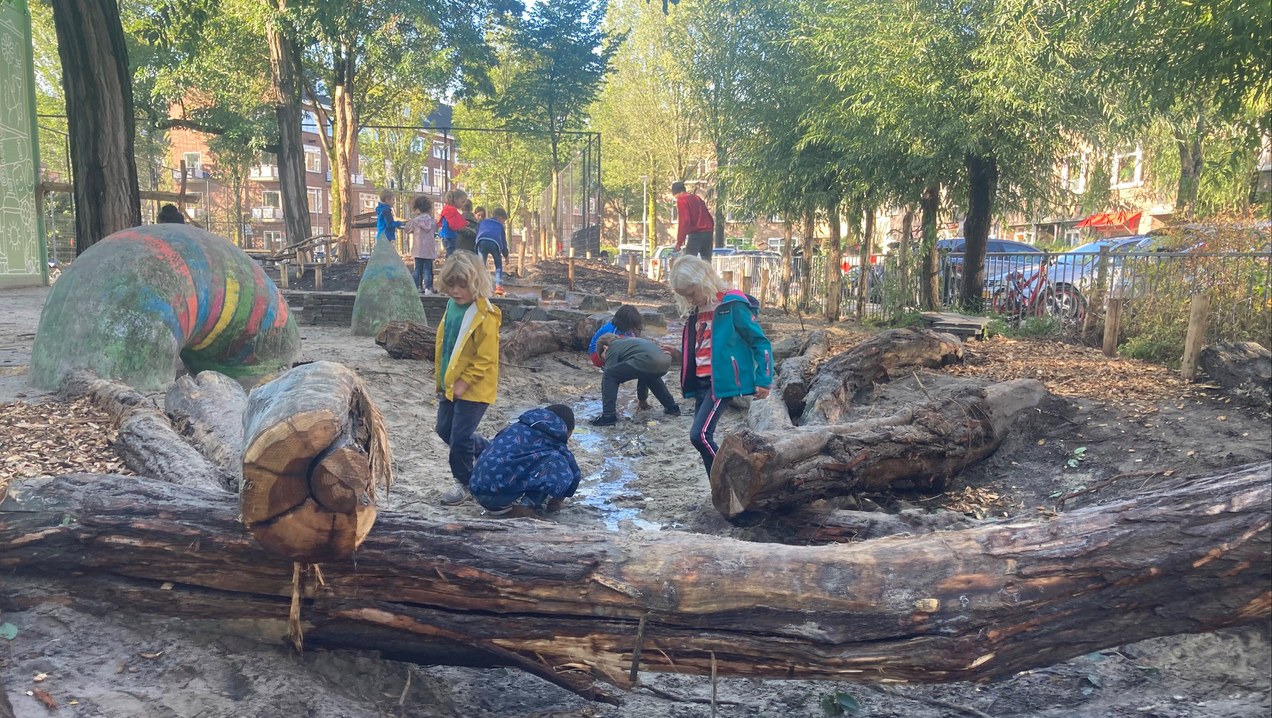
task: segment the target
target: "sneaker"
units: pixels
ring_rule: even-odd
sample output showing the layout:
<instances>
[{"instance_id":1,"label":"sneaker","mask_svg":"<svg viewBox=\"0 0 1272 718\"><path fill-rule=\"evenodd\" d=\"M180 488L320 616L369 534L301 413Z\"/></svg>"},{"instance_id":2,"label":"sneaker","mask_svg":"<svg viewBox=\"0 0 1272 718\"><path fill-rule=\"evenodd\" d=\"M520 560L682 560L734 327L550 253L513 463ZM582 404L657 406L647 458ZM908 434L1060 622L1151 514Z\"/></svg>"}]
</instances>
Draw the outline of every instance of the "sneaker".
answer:
<instances>
[{"instance_id":1,"label":"sneaker","mask_svg":"<svg viewBox=\"0 0 1272 718\"><path fill-rule=\"evenodd\" d=\"M470 492L465 488L461 486L457 486L441 495L440 504L447 506L452 506L462 504L471 498Z\"/></svg>"},{"instance_id":2,"label":"sneaker","mask_svg":"<svg viewBox=\"0 0 1272 718\"><path fill-rule=\"evenodd\" d=\"M558 512L563 508L564 498L552 498L547 502L545 512L552 513Z\"/></svg>"},{"instance_id":3,"label":"sneaker","mask_svg":"<svg viewBox=\"0 0 1272 718\"><path fill-rule=\"evenodd\" d=\"M672 406L664 408L664 415L669 416L681 416L682 413L680 408L677 404Z\"/></svg>"},{"instance_id":4,"label":"sneaker","mask_svg":"<svg viewBox=\"0 0 1272 718\"><path fill-rule=\"evenodd\" d=\"M533 507L514 503L501 509L488 509L483 512L483 515L488 517L509 518L535 517L537 514Z\"/></svg>"},{"instance_id":5,"label":"sneaker","mask_svg":"<svg viewBox=\"0 0 1272 718\"><path fill-rule=\"evenodd\" d=\"M609 426L613 426L617 424L617 417L614 415L601 415L590 421L591 425L600 427Z\"/></svg>"},{"instance_id":6,"label":"sneaker","mask_svg":"<svg viewBox=\"0 0 1272 718\"><path fill-rule=\"evenodd\" d=\"M497 285L494 290L494 294L497 296L505 296L505 290L502 285Z\"/></svg>"}]
</instances>

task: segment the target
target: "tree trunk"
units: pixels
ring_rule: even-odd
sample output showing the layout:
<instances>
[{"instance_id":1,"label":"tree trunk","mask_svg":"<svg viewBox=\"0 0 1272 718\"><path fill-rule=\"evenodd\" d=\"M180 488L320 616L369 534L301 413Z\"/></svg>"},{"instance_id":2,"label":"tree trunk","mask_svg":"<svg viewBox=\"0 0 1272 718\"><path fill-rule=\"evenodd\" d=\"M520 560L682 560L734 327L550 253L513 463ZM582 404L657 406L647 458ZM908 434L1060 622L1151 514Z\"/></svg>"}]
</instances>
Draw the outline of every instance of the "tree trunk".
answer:
<instances>
[{"instance_id":1,"label":"tree trunk","mask_svg":"<svg viewBox=\"0 0 1272 718\"><path fill-rule=\"evenodd\" d=\"M357 262L360 254L353 224L355 205L352 187L352 171L356 148L357 119L353 101L353 89L351 85L352 60L348 60L347 68L340 62L342 70L337 77L342 78L335 87L332 101L334 117L332 190L333 202L332 233L344 238L341 244L341 262ZM336 206L338 201L340 211L337 217Z\"/></svg>"},{"instance_id":2,"label":"tree trunk","mask_svg":"<svg viewBox=\"0 0 1272 718\"><path fill-rule=\"evenodd\" d=\"M829 510L816 504L783 517L783 524L793 529L789 542L798 545L857 542L898 535L922 535L940 531L962 530L975 527L980 523L957 511L930 512L924 509L906 509L896 514L881 511Z\"/></svg>"},{"instance_id":3,"label":"tree trunk","mask_svg":"<svg viewBox=\"0 0 1272 718\"><path fill-rule=\"evenodd\" d=\"M865 319L865 310L869 297L870 271L870 257L873 253L872 238L873 225L867 220L867 225L861 236L857 281L856 316L859 322ZM856 221L854 217L854 227Z\"/></svg>"},{"instance_id":4,"label":"tree trunk","mask_svg":"<svg viewBox=\"0 0 1272 718\"><path fill-rule=\"evenodd\" d=\"M1190 219L1195 211L1201 174L1203 169L1203 141L1206 131L1205 116L1198 111L1194 126L1188 131L1176 130L1175 139L1180 161L1180 175L1175 202L1176 219Z\"/></svg>"},{"instance_id":5,"label":"tree trunk","mask_svg":"<svg viewBox=\"0 0 1272 718\"><path fill-rule=\"evenodd\" d=\"M909 250L913 227L914 212L912 207L907 205L904 210L900 241L899 239L898 258L897 302L894 308L894 317L899 318L901 314L910 309L913 305L914 294L910 287L910 261Z\"/></svg>"},{"instance_id":6,"label":"tree trunk","mask_svg":"<svg viewBox=\"0 0 1272 718\"><path fill-rule=\"evenodd\" d=\"M825 248L826 262L826 277L827 297L824 309L824 318L833 323L840 319L841 309L841 299L844 274L841 269L842 253L842 227L839 202L832 202L827 209L829 232Z\"/></svg>"},{"instance_id":7,"label":"tree trunk","mask_svg":"<svg viewBox=\"0 0 1272 718\"><path fill-rule=\"evenodd\" d=\"M385 348L391 358L398 359L407 359L435 361L436 329L417 323L405 321L390 321L378 334L375 340L377 345Z\"/></svg>"},{"instance_id":8,"label":"tree trunk","mask_svg":"<svg viewBox=\"0 0 1272 718\"><path fill-rule=\"evenodd\" d=\"M783 310L788 312L790 308L791 293L791 279L793 255L793 249L792 245L793 231L792 223L788 220L783 223L783 241L781 255L782 267L780 280L781 284L782 302Z\"/></svg>"},{"instance_id":9,"label":"tree trunk","mask_svg":"<svg viewBox=\"0 0 1272 718\"><path fill-rule=\"evenodd\" d=\"M80 370L68 376L61 390L69 396L85 396L108 414L119 433L116 442L117 450L128 469L140 475L165 482L196 487L215 486L223 489L236 484L237 471L213 464L180 437L169 422L145 397L130 387L110 381L100 379Z\"/></svg>"},{"instance_id":10,"label":"tree trunk","mask_svg":"<svg viewBox=\"0 0 1272 718\"><path fill-rule=\"evenodd\" d=\"M580 342L575 327L575 323L555 320L543 321L523 321L514 328L502 333L500 342L502 355L514 361L555 352L579 349Z\"/></svg>"},{"instance_id":11,"label":"tree trunk","mask_svg":"<svg viewBox=\"0 0 1272 718\"><path fill-rule=\"evenodd\" d=\"M803 221L803 231L801 239L802 249L800 284L800 310L809 311L812 292L813 259L815 243L815 213L813 209L809 209L804 212Z\"/></svg>"},{"instance_id":12,"label":"tree trunk","mask_svg":"<svg viewBox=\"0 0 1272 718\"><path fill-rule=\"evenodd\" d=\"M922 305L927 311L936 310L942 303L940 291L939 262L937 239L937 215L939 210L940 190L939 185L929 184L924 187L920 201L921 223L921 242L922 262L920 282L920 290Z\"/></svg>"},{"instance_id":13,"label":"tree trunk","mask_svg":"<svg viewBox=\"0 0 1272 718\"><path fill-rule=\"evenodd\" d=\"M985 257L996 193L998 178L997 159L993 156L969 154L964 158L969 182L969 197L967 213L964 223L965 251L963 263L963 276L961 292L961 302L965 308L976 312L982 305L982 296L984 283Z\"/></svg>"},{"instance_id":14,"label":"tree trunk","mask_svg":"<svg viewBox=\"0 0 1272 718\"><path fill-rule=\"evenodd\" d=\"M294 368L252 392L243 415L243 485L240 493L242 522L262 546L293 561L313 563L346 559L362 542L376 520L377 484L387 488L391 482L391 458L385 424L358 376L341 364L319 361Z\"/></svg>"},{"instance_id":15,"label":"tree trunk","mask_svg":"<svg viewBox=\"0 0 1272 718\"><path fill-rule=\"evenodd\" d=\"M841 424L802 426L766 435L747 429L724 438L714 462L711 475L713 505L730 521L744 525L768 513L830 497L896 489L941 490L946 479L992 453L1002 441L1018 412L1037 406L1048 394L1042 383L1028 378L995 384L983 389L965 386L901 410L889 416Z\"/></svg>"},{"instance_id":16,"label":"tree trunk","mask_svg":"<svg viewBox=\"0 0 1272 718\"><path fill-rule=\"evenodd\" d=\"M953 335L926 330L899 328L882 332L821 364L808 389L801 424L837 423L852 405L863 402L875 384L886 382L920 368L936 368L963 361L963 343Z\"/></svg>"},{"instance_id":17,"label":"tree trunk","mask_svg":"<svg viewBox=\"0 0 1272 718\"><path fill-rule=\"evenodd\" d=\"M970 530L815 548L754 543L674 532L639 533L614 542L614 534L537 520L431 519L387 512L353 560L323 565L323 586L308 591L302 613L309 645L373 650L393 659L461 665L514 665L596 698L593 677L629 688L641 669L689 674L877 682L943 682L993 679L1151 637L1267 622L1269 609L1272 491L1267 463L1146 490L1129 500L1064 513L1049 520L986 524ZM18 479L0 506L0 547L6 579L0 607L9 610L38 601L115 606L266 629L286 622L294 566L258 546L241 531L234 499L226 494L164 485L140 478L81 476Z\"/></svg>"},{"instance_id":18,"label":"tree trunk","mask_svg":"<svg viewBox=\"0 0 1272 718\"><path fill-rule=\"evenodd\" d=\"M728 211L727 213L728 192L727 181L723 174L726 169L728 157L725 147L720 143L715 143L716 175L715 191L716 195L716 205L713 242L715 247L721 248L725 246Z\"/></svg>"},{"instance_id":19,"label":"tree trunk","mask_svg":"<svg viewBox=\"0 0 1272 718\"><path fill-rule=\"evenodd\" d=\"M129 67L127 47L116 0L52 0L52 6L66 102L75 211L76 250L79 255L106 236L122 229L142 224L137 168L134 155L135 131L132 77Z\"/></svg>"},{"instance_id":20,"label":"tree trunk","mask_svg":"<svg viewBox=\"0 0 1272 718\"><path fill-rule=\"evenodd\" d=\"M278 169L284 222L289 243L298 242L313 235L309 212L303 140L300 67L301 63L300 52L293 34L279 16L268 22L267 37L270 54L273 100L279 131ZM287 0L277 0L277 9L280 15L287 11Z\"/></svg>"},{"instance_id":21,"label":"tree trunk","mask_svg":"<svg viewBox=\"0 0 1272 718\"><path fill-rule=\"evenodd\" d=\"M1265 408L1272 408L1272 352L1255 342L1243 342L1239 343L1221 342L1203 348L1199 356L1199 363L1209 376L1225 388L1229 394L1249 404Z\"/></svg>"},{"instance_id":22,"label":"tree trunk","mask_svg":"<svg viewBox=\"0 0 1272 718\"><path fill-rule=\"evenodd\" d=\"M174 427L204 458L223 471L221 485L229 491L238 492L241 484L243 433L242 419L247 400L247 394L237 381L216 371L203 371L193 378L188 375L179 376L165 396L165 412Z\"/></svg>"}]
</instances>

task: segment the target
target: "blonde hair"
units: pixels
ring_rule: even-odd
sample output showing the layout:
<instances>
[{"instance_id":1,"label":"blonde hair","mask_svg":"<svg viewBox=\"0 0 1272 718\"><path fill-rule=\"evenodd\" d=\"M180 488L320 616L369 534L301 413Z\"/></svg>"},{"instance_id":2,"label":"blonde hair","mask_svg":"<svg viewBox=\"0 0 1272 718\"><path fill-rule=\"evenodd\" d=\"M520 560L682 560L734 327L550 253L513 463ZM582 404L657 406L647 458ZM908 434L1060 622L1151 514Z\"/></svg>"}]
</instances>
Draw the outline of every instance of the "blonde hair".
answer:
<instances>
[{"instance_id":1,"label":"blonde hair","mask_svg":"<svg viewBox=\"0 0 1272 718\"><path fill-rule=\"evenodd\" d=\"M686 255L676 259L671 270L669 280L675 296L676 302L682 313L686 314L692 310L693 306L680 292L700 288L710 299L730 288L716 273L709 262L695 255Z\"/></svg>"},{"instance_id":2,"label":"blonde hair","mask_svg":"<svg viewBox=\"0 0 1272 718\"><path fill-rule=\"evenodd\" d=\"M456 188L447 191L444 196L444 203L457 208L467 199L467 194L461 189Z\"/></svg>"},{"instance_id":3,"label":"blonde hair","mask_svg":"<svg viewBox=\"0 0 1272 718\"><path fill-rule=\"evenodd\" d=\"M462 249L447 257L440 271L438 279L444 287L455 286L465 286L471 289L476 297L490 298L493 293L493 284L489 273L484 264L480 262L476 254Z\"/></svg>"}]
</instances>

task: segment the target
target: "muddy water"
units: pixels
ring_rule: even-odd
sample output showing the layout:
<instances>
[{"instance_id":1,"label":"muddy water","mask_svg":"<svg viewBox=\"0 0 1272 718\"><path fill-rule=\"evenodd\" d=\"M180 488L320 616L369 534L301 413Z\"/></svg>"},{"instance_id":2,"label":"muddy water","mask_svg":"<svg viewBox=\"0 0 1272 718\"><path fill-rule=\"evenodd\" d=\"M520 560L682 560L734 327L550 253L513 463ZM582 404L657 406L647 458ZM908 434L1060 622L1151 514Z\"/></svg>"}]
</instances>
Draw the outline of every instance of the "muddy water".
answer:
<instances>
[{"instance_id":1,"label":"muddy water","mask_svg":"<svg viewBox=\"0 0 1272 718\"><path fill-rule=\"evenodd\" d=\"M643 495L629 485L636 479L635 464L645 454L643 425L635 421L621 432L614 432L612 427L600 428L590 426L590 419L601 414L601 403L598 398L574 403L573 408L578 421L572 439L576 452L591 455L599 461L600 468L584 476L573 501L596 510L607 530L618 530L622 523L641 530L658 531L659 525L640 518L638 508L623 506L622 503L643 503Z\"/></svg>"}]
</instances>

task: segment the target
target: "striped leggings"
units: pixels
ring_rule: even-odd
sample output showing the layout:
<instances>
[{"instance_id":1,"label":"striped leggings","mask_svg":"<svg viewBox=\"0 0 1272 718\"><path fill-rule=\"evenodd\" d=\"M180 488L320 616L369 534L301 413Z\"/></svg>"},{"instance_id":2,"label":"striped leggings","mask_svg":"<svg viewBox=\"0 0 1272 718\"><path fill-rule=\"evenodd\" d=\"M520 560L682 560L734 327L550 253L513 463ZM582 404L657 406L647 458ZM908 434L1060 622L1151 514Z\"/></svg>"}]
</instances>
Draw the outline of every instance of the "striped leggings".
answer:
<instances>
[{"instance_id":1,"label":"striped leggings","mask_svg":"<svg viewBox=\"0 0 1272 718\"><path fill-rule=\"evenodd\" d=\"M714 439L715 428L721 415L731 402L731 397L717 398L709 385L705 389L700 385L698 389L695 404L694 420L691 431L691 442L701 455L706 470L709 477L718 446Z\"/></svg>"}]
</instances>

